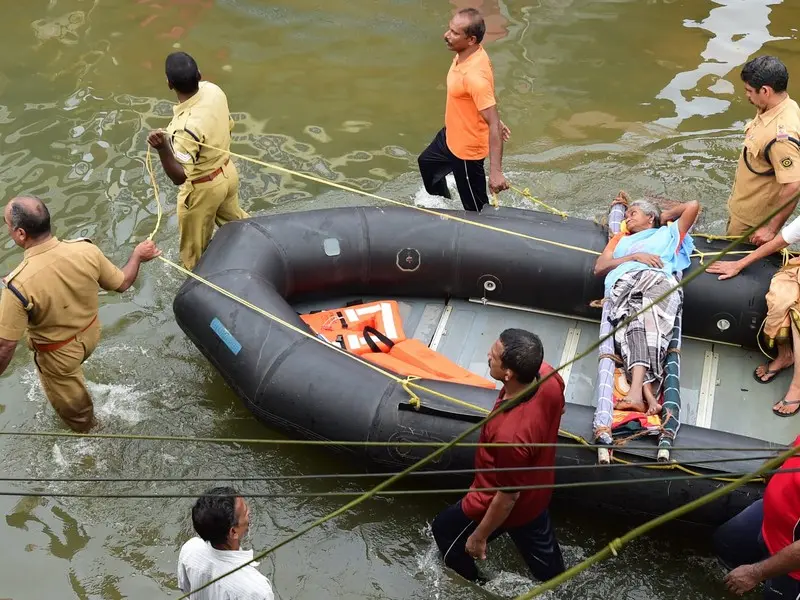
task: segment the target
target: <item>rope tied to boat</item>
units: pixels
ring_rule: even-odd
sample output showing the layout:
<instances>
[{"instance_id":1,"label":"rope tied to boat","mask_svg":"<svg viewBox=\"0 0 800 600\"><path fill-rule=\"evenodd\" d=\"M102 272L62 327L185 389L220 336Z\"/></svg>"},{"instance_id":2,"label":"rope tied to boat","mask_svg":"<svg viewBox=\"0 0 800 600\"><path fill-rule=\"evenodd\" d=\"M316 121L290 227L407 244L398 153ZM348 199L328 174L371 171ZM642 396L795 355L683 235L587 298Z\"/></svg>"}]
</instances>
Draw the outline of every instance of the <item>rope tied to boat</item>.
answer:
<instances>
[{"instance_id":1,"label":"rope tied to boat","mask_svg":"<svg viewBox=\"0 0 800 600\"><path fill-rule=\"evenodd\" d=\"M537 237L491 225L487 223L472 220L420 206L410 204L332 181L290 169L231 151L207 144L176 133L175 137L179 138L208 149L228 154L233 157L294 176L352 193L357 194L387 203L422 212L440 218L476 227L525 239L555 246L578 252L599 256L600 252L573 245ZM151 148L148 146L148 155Z\"/></svg>"},{"instance_id":2,"label":"rope tied to boat","mask_svg":"<svg viewBox=\"0 0 800 600\"><path fill-rule=\"evenodd\" d=\"M315 528L335 518L386 489L408 474L426 465L481 428L496 415L509 410L531 396L541 385L560 371L594 351L619 328L625 327L637 317L654 306L705 271L699 268L685 277L671 289L638 312L619 323L614 330L591 345L584 351L553 370L542 378L534 380L513 397L506 399L490 412L480 407L476 408L488 414L436 450L337 509L322 517L283 540L238 566L213 578L192 592L181 596L182 600L275 551ZM756 472L746 475L707 495L670 512L655 520L630 532L607 551L616 550L627 539L634 539L662 523L677 517L739 487L778 463L776 458ZM289 173L348 191L407 207L404 203L300 173L194 141L200 145L221 151L264 166ZM595 255L600 253L585 249L510 231L416 206L410 207L438 217L456 221ZM555 587L606 556L598 554L516 600L523 600L533 597ZM282 320L161 256L162 261L248 307L277 322ZM733 248L755 230L757 226L735 240L714 258L712 263L731 252ZM284 321L285 325L316 341L348 355L348 353ZM156 202L160 204L159 194L157 189L148 146L146 161L148 171L153 183ZM788 205L789 201L778 207L764 219L765 223ZM783 452L778 458L786 459L798 451L800 447ZM563 432L566 436L588 445L587 441L574 434ZM377 368L381 372L402 384L402 380ZM424 389L424 387L409 381L406 385ZM154 236L160 222L161 206L156 228L150 238ZM442 397L447 397L432 390L426 390ZM469 404L454 398L450 398L460 403Z\"/></svg>"},{"instance_id":3,"label":"rope tied to boat","mask_svg":"<svg viewBox=\"0 0 800 600\"><path fill-rule=\"evenodd\" d=\"M409 403L415 410L419 411L421 408L421 399L410 387L413 381L420 378L417 376L409 375L403 380L401 384L403 388L409 396Z\"/></svg>"},{"instance_id":4,"label":"rope tied to boat","mask_svg":"<svg viewBox=\"0 0 800 600\"><path fill-rule=\"evenodd\" d=\"M158 258L171 267L224 295L230 299L317 343L322 344L336 352L360 363L390 379L401 386L409 395L409 404L418 410L422 407L422 398L410 389L412 388L485 415L491 414L490 410L437 391L415 382L412 378L402 378L371 363L361 360L357 356L310 333L278 317L183 267L161 255ZM162 208L154 171L152 167L151 150L148 145L146 156L147 170L153 184L153 189L158 207L158 215L156 227L147 239L153 239L161 222ZM642 313L655 305L677 289L685 285L702 272L698 270L683 278L674 289L670 290L662 297L655 300L650 307L643 308ZM583 358L596 349L605 339L601 339L593 345L553 371L554 373ZM566 430L559 429L559 436L564 437L591 448L590 442L582 437ZM614 456L613 461L624 464L631 462ZM455 217L451 218L471 224L476 223ZM446 218L452 216L425 210ZM307 176L323 183L327 182L315 177ZM644 468L659 468L659 465L651 465ZM729 481L729 478L717 477L721 481ZM619 326L628 325L626 320ZM628 318L631 320L639 315L634 315ZM691 474L697 473L686 469ZM612 331L607 337L614 335ZM727 253L723 251L720 256ZM285 171L282 167L276 167ZM272 166L267 163L262 164Z\"/></svg>"},{"instance_id":5,"label":"rope tied to boat","mask_svg":"<svg viewBox=\"0 0 800 600\"><path fill-rule=\"evenodd\" d=\"M565 221L568 217L567 213L557 209L549 205L535 197L531 194L529 188L520 189L510 184L510 189L529 200L531 202L544 208L552 213L562 217Z\"/></svg>"}]
</instances>

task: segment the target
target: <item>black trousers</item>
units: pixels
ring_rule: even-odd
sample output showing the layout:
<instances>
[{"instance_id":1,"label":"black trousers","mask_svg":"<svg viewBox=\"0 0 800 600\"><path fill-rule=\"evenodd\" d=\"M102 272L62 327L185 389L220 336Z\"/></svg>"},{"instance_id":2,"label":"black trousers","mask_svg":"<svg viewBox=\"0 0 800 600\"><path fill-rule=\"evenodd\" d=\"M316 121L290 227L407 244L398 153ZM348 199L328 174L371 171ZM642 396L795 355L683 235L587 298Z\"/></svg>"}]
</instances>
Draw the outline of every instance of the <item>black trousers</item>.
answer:
<instances>
[{"instance_id":1,"label":"black trousers","mask_svg":"<svg viewBox=\"0 0 800 600\"><path fill-rule=\"evenodd\" d=\"M507 529L499 528L490 536L489 541L497 538L503 533L508 533L535 578L540 581L546 581L563 572L565 568L561 551L556 539L547 509L531 521L521 526ZM460 501L442 511L433 521L432 530L437 545L444 558L445 564L467 579L473 581L479 577L474 559L466 553L465 547L467 539L477 527L478 523L472 520L462 511Z\"/></svg>"},{"instance_id":2,"label":"black trousers","mask_svg":"<svg viewBox=\"0 0 800 600\"><path fill-rule=\"evenodd\" d=\"M727 568L732 569L742 565L756 563L767 558L769 554L761 534L761 530L763 522L763 500L758 500L745 509L718 528L713 537L714 546L717 554ZM764 600L800 600L800 580L784 575L764 581Z\"/></svg>"},{"instance_id":3,"label":"black trousers","mask_svg":"<svg viewBox=\"0 0 800 600\"><path fill-rule=\"evenodd\" d=\"M419 170L426 190L428 194L451 198L445 179L447 174L453 173L464 210L479 212L489 202L487 192L484 164L485 159L475 160L466 160L456 157L447 146L446 141L445 128L442 128L430 144L418 157Z\"/></svg>"}]
</instances>

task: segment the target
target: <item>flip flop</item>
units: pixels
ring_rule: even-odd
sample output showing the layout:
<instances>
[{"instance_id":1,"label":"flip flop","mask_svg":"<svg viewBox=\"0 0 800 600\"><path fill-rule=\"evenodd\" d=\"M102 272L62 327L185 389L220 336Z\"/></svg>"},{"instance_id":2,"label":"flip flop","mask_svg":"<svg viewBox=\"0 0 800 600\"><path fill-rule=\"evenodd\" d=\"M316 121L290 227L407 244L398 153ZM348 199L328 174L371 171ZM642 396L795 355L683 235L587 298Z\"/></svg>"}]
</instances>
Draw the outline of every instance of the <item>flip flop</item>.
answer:
<instances>
[{"instance_id":1,"label":"flip flop","mask_svg":"<svg viewBox=\"0 0 800 600\"><path fill-rule=\"evenodd\" d=\"M767 380L763 380L757 373L758 367L753 371L753 377L756 382L763 384L767 384L772 382L777 376L780 372L790 367L784 367L780 369L770 370L767 363L766 365L759 365L764 368L766 372L761 376L767 375L771 375Z\"/></svg>"},{"instance_id":2,"label":"flip flop","mask_svg":"<svg viewBox=\"0 0 800 600\"><path fill-rule=\"evenodd\" d=\"M790 417L800 412L800 408L790 413L783 413L779 412L776 408L772 408L772 412L779 417ZM800 400L786 401L785 399L781 399L778 404L783 407L788 406L795 406L800 405Z\"/></svg>"}]
</instances>

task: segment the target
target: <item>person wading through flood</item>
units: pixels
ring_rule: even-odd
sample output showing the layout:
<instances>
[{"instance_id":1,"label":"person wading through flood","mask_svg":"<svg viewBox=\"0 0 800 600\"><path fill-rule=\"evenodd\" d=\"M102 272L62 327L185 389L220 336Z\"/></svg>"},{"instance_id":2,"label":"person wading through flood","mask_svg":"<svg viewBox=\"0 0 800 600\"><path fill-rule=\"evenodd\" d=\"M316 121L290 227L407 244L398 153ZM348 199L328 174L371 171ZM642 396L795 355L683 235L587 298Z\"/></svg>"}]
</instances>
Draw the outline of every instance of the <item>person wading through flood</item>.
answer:
<instances>
[{"instance_id":1,"label":"person wading through flood","mask_svg":"<svg viewBox=\"0 0 800 600\"><path fill-rule=\"evenodd\" d=\"M146 141L158 152L164 171L174 184L180 186L177 199L177 212L180 237L180 255L183 266L190 270L194 268L211 240L215 223L219 226L231 221L248 218L248 214L238 205L239 178L237 170L228 153L234 122L230 115L227 99L223 91L213 83L201 80L201 74L194 59L184 52L176 52L167 56L165 68L169 88L175 92L179 103L173 107L174 116L167 128L167 132L159 130L150 133ZM213 150L199 144L200 142L219 149Z\"/></svg>"},{"instance_id":2,"label":"person wading through flood","mask_svg":"<svg viewBox=\"0 0 800 600\"><path fill-rule=\"evenodd\" d=\"M789 75L785 65L774 56L760 56L743 65L741 76L748 101L757 108L757 116L746 125L744 146L738 162L732 189L728 202L729 217L727 235L740 236L765 219L779 207L784 207L749 237L752 244L761 245L770 241L776 236L793 212L800 192L800 106L789 97L787 90ZM769 377L765 372L761 377Z\"/></svg>"},{"instance_id":3,"label":"person wading through flood","mask_svg":"<svg viewBox=\"0 0 800 600\"><path fill-rule=\"evenodd\" d=\"M486 27L480 12L473 8L459 10L451 20L444 36L447 47L456 54L447 76L447 93L445 113L445 126L418 158L419 171L428 194L451 198L446 181L446 174L453 173L464 210L479 211L488 203L484 165L486 155L490 157L489 188L493 194L509 188L502 171L503 142L510 138L510 131L500 119L495 98L493 69L490 60L481 43L485 34Z\"/></svg>"},{"instance_id":4,"label":"person wading through flood","mask_svg":"<svg viewBox=\"0 0 800 600\"><path fill-rule=\"evenodd\" d=\"M546 581L564 571L563 558L551 524L548 509L554 481L555 445L550 446L478 447L475 454L476 473L469 492L457 503L443 510L433 521L432 532L445 564L469 580L479 579L475 559L485 560L489 542L507 531L536 580ZM537 378L544 380L529 397L511 409L496 415L482 427L479 439L480 444L556 444L565 403L563 379L543 359L543 346L538 336L522 329L506 329L488 352L489 375L503 384L494 408L520 393ZM517 491L479 491L483 488L523 487L540 486L536 489Z\"/></svg>"},{"instance_id":5,"label":"person wading through flood","mask_svg":"<svg viewBox=\"0 0 800 600\"><path fill-rule=\"evenodd\" d=\"M633 410L651 415L661 413L662 407L657 400L660 395L667 349L672 335L675 319L682 305L682 289L678 288L663 300L637 316L623 328L617 326L677 286L676 272L685 270L691 264L690 255L694 247L691 237L687 233L696 220L699 210L699 203L695 201L679 204L662 213L652 202L639 200L630 204L626 212L626 224L629 235L614 236L597 260L594 269L596 275L605 277L605 299L611 303L608 319L616 329L614 335L615 346L619 348L625 371L630 380L630 390L625 400L619 402L616 407L621 410Z\"/></svg>"},{"instance_id":6,"label":"person wading through flood","mask_svg":"<svg viewBox=\"0 0 800 600\"><path fill-rule=\"evenodd\" d=\"M16 245L24 249L23 262L3 280L6 286L0 298L0 376L7 369L19 341L27 331L28 342L44 393L52 406L66 424L75 431L86 433L95 423L92 399L86 386L82 364L93 353L100 339L100 325L98 317L98 288L110 291L124 292L137 280L140 264L156 258L161 252L152 241L144 241L137 245L126 265L120 270L89 239L61 240L52 235L49 209L41 199L30 196L12 198L5 208L4 219L11 237Z\"/></svg>"}]
</instances>

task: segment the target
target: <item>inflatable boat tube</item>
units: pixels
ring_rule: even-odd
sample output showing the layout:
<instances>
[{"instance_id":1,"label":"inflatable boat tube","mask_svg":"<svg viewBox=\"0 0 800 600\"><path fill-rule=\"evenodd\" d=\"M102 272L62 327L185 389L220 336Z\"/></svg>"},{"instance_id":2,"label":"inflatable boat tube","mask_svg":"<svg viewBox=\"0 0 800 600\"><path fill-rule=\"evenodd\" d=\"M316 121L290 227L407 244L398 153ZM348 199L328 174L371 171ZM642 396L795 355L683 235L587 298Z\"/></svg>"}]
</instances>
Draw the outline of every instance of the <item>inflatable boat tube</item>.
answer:
<instances>
[{"instance_id":1,"label":"inflatable boat tube","mask_svg":"<svg viewBox=\"0 0 800 600\"><path fill-rule=\"evenodd\" d=\"M542 239L537 241L403 208L349 207L265 216L230 223L220 228L195 269L197 274L299 328L311 332L291 305L309 300L348 296L484 299L577 317L600 318L600 310L589 305L603 296L603 280L592 275L596 256L578 248L601 252L608 238L605 229L592 221L505 208L476 213L441 211L465 219ZM422 391L416 407L402 385L369 367L366 362L343 355L325 344L282 326L190 278L179 290L172 307L181 328L260 421L295 437L326 440L447 442L485 414ZM749 268L728 285L720 285L715 275L703 274L689 283L685 292L683 332L688 335L752 347L765 312L764 293L780 262L771 258ZM566 490L561 494L652 514L662 513L723 484L702 478L686 482L662 482ZM758 440L685 425L671 458L681 461L706 460L731 454L681 451L679 447L766 446ZM430 448L337 446L373 469L402 468L431 452ZM734 515L762 492L754 483L691 515L692 519L712 525ZM650 477L663 478L663 470L605 468L559 471L557 482ZM497 396L494 390L423 378L421 385L490 410ZM592 440L592 406L569 404L562 421L562 429ZM458 447L437 458L427 469L471 469L474 448ZM594 464L596 453L587 449L569 448L558 451L559 464ZM753 462L730 462L714 471L697 467L704 474L749 471ZM725 243L696 240L704 252L719 251ZM653 461L652 454L621 449L631 459ZM468 485L469 475L457 478ZM699 265L696 259L687 273Z\"/></svg>"}]
</instances>

